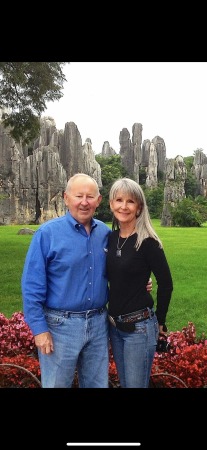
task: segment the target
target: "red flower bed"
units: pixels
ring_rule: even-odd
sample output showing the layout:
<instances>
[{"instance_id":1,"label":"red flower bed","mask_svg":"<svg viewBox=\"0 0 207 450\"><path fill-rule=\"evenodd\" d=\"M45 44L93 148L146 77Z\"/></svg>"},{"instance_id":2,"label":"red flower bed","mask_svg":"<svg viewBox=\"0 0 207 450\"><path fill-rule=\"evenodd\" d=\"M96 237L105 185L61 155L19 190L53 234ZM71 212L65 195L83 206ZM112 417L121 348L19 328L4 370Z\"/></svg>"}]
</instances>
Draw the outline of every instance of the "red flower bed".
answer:
<instances>
[{"instance_id":1,"label":"red flower bed","mask_svg":"<svg viewBox=\"0 0 207 450\"><path fill-rule=\"evenodd\" d=\"M156 353L155 356L152 369L150 387L155 388L173 388L177 387L184 388L202 388L207 387L207 340L204 336L199 339L196 338L196 332L195 327L192 322L189 322L187 327L183 327L182 331L170 332L167 339L171 349L166 353ZM31 331L25 322L24 317L22 312L15 312L9 320L4 315L0 313L0 387L41 387L40 382L40 372L39 363L37 357L37 351ZM111 350L110 351L109 374L109 386L112 388L120 387L116 369ZM78 387L77 373L74 379L73 388Z\"/></svg>"},{"instance_id":2,"label":"red flower bed","mask_svg":"<svg viewBox=\"0 0 207 450\"><path fill-rule=\"evenodd\" d=\"M153 364L151 376L151 381L156 385L152 387L177 387L200 388L207 387L207 341L204 336L199 339L196 339L196 331L193 323L189 321L188 327L184 327L181 332L170 332L167 340L170 345L170 349L168 353L156 353ZM161 376L159 373L166 374Z\"/></svg>"},{"instance_id":3,"label":"red flower bed","mask_svg":"<svg viewBox=\"0 0 207 450\"><path fill-rule=\"evenodd\" d=\"M15 312L9 320L0 312L0 356L13 356L21 354L28 355L34 354L37 355L36 347L34 343L33 335L24 320L24 316L22 312Z\"/></svg>"},{"instance_id":4,"label":"red flower bed","mask_svg":"<svg viewBox=\"0 0 207 450\"><path fill-rule=\"evenodd\" d=\"M36 388L41 387L40 378L40 369L38 360L33 357L25 356L27 355L20 354L19 356L11 357L6 357L0 358L0 387L11 387L15 388L19 387L30 388Z\"/></svg>"},{"instance_id":5,"label":"red flower bed","mask_svg":"<svg viewBox=\"0 0 207 450\"><path fill-rule=\"evenodd\" d=\"M31 332L24 320L23 312L15 312L9 320L2 314L0 314L0 387L40 387L40 372L39 363L37 359L37 352L33 337Z\"/></svg>"}]
</instances>

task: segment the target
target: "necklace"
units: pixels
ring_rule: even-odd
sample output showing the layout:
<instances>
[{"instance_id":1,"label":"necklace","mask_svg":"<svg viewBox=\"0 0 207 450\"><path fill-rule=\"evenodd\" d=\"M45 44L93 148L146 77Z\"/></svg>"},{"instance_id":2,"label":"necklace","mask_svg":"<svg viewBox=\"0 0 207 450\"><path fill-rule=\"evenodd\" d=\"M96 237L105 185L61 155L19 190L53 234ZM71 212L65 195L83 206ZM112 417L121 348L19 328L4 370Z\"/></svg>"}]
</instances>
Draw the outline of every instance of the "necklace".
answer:
<instances>
[{"instance_id":1,"label":"necklace","mask_svg":"<svg viewBox=\"0 0 207 450\"><path fill-rule=\"evenodd\" d=\"M132 234L134 231L134 229L133 229L129 236L126 238L121 246L122 247L119 247L119 243L120 235L118 237L117 246L116 255L117 257L121 257L121 251L124 245L128 239Z\"/></svg>"}]
</instances>

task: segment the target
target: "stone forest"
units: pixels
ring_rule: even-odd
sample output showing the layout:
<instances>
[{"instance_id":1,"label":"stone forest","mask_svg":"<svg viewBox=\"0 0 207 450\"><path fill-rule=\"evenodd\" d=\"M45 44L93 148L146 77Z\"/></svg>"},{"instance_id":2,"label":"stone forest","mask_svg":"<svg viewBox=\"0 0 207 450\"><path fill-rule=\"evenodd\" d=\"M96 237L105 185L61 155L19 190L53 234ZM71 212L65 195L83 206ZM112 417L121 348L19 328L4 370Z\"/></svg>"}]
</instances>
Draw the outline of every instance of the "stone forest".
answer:
<instances>
[{"instance_id":1,"label":"stone forest","mask_svg":"<svg viewBox=\"0 0 207 450\"><path fill-rule=\"evenodd\" d=\"M76 124L72 122L66 122L64 130L57 130L54 118L44 116L41 120L41 128L40 135L32 145L23 147L12 139L8 130L4 128L0 120L0 225L41 223L65 213L65 205L63 199L63 195L68 179L77 172L84 172L95 178L100 188L102 187L101 168L95 157L90 138L87 138L84 144ZM152 189L158 185L158 173L163 173L165 182L164 193L164 203L161 221L162 226L171 226L169 207L185 197L185 182L187 171L183 157L179 155L172 159L166 159L166 146L163 138L157 136L150 140L142 140L142 124L134 123L132 127L132 137L127 128L123 128L120 132L119 138L121 163L129 175L138 182L140 169L144 169L146 173L146 186ZM200 195L207 196L207 158L201 150L195 150L194 155L194 160L192 169L199 185ZM101 157L108 157L116 154L115 150L110 146L109 142L105 141L102 148Z\"/></svg>"}]
</instances>

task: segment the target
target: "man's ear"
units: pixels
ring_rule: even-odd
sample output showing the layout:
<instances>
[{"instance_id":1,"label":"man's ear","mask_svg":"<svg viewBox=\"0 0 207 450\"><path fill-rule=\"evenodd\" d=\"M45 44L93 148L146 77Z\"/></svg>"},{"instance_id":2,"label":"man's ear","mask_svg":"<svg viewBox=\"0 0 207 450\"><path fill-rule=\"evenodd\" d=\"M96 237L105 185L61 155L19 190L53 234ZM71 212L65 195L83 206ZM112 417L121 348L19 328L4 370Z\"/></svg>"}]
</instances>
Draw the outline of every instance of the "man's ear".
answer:
<instances>
[{"instance_id":1,"label":"man's ear","mask_svg":"<svg viewBox=\"0 0 207 450\"><path fill-rule=\"evenodd\" d=\"M100 193L97 200L97 206L99 206L102 200L102 196Z\"/></svg>"},{"instance_id":2,"label":"man's ear","mask_svg":"<svg viewBox=\"0 0 207 450\"><path fill-rule=\"evenodd\" d=\"M68 199L67 194L65 191L63 196L64 198L65 205L68 206Z\"/></svg>"}]
</instances>

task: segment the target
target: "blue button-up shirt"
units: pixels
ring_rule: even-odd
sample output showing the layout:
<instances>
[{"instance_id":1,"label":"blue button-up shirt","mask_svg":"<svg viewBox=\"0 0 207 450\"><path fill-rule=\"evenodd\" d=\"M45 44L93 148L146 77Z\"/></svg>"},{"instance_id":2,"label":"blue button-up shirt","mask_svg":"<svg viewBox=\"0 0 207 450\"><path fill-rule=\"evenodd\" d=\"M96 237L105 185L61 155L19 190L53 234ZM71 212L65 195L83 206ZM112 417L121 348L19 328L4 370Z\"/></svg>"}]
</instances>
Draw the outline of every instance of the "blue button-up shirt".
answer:
<instances>
[{"instance_id":1,"label":"blue button-up shirt","mask_svg":"<svg viewBox=\"0 0 207 450\"><path fill-rule=\"evenodd\" d=\"M44 314L44 306L54 309L78 312L96 308L100 308L106 305L108 298L108 283L106 273L106 257L108 245L108 236L111 231L109 227L102 222L96 219L92 219L91 233L88 235L83 225L79 224L68 211L65 216L53 219L41 225L35 233L32 239L26 258L22 276L22 283L23 305L24 317L34 335L47 331L48 329Z\"/></svg>"}]
</instances>

